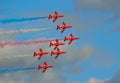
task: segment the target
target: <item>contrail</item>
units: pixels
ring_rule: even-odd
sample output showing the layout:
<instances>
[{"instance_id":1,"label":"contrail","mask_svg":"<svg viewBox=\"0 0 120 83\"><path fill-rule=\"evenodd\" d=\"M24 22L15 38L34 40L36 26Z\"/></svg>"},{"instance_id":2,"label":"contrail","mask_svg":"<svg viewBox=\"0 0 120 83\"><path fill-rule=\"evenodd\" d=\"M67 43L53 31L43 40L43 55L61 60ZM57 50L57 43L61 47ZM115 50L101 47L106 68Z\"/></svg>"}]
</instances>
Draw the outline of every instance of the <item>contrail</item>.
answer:
<instances>
[{"instance_id":1,"label":"contrail","mask_svg":"<svg viewBox=\"0 0 120 83\"><path fill-rule=\"evenodd\" d=\"M48 16L44 16L46 17L37 17L25 18L21 18L9 19L0 20L1 23L6 23L19 22L30 21L42 19L48 18Z\"/></svg>"},{"instance_id":2,"label":"contrail","mask_svg":"<svg viewBox=\"0 0 120 83\"><path fill-rule=\"evenodd\" d=\"M13 72L21 71L28 70L32 70L38 68L36 67L32 67L28 68L12 68L4 69L0 69L0 73L4 73Z\"/></svg>"},{"instance_id":3,"label":"contrail","mask_svg":"<svg viewBox=\"0 0 120 83\"><path fill-rule=\"evenodd\" d=\"M7 35L20 33L24 33L33 32L37 32L43 30L48 30L50 28L38 28L34 29L23 29L17 30L5 31L0 31L0 35Z\"/></svg>"},{"instance_id":4,"label":"contrail","mask_svg":"<svg viewBox=\"0 0 120 83\"><path fill-rule=\"evenodd\" d=\"M10 46L23 45L30 45L35 44L46 43L51 41L55 41L56 39L51 39L49 40L41 40L31 41L19 42L12 42L0 43L0 48L4 48L6 46ZM64 40L62 39L57 39L59 40Z\"/></svg>"}]
</instances>

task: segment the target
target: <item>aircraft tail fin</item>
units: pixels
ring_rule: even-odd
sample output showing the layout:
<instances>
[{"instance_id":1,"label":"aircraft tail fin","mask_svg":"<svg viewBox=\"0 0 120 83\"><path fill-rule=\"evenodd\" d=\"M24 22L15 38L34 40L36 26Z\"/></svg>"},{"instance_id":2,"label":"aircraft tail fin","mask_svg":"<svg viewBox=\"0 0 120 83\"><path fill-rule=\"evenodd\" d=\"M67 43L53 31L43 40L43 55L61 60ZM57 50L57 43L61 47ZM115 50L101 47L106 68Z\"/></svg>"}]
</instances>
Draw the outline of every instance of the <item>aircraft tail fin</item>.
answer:
<instances>
[{"instance_id":1,"label":"aircraft tail fin","mask_svg":"<svg viewBox=\"0 0 120 83\"><path fill-rule=\"evenodd\" d=\"M34 58L37 54L35 51L33 56Z\"/></svg>"},{"instance_id":2,"label":"aircraft tail fin","mask_svg":"<svg viewBox=\"0 0 120 83\"><path fill-rule=\"evenodd\" d=\"M50 48L53 44L51 41L49 46Z\"/></svg>"},{"instance_id":3,"label":"aircraft tail fin","mask_svg":"<svg viewBox=\"0 0 120 83\"><path fill-rule=\"evenodd\" d=\"M38 70L42 68L41 65L38 65Z\"/></svg>"},{"instance_id":4,"label":"aircraft tail fin","mask_svg":"<svg viewBox=\"0 0 120 83\"><path fill-rule=\"evenodd\" d=\"M55 54L52 50L51 53L51 57L54 53Z\"/></svg>"},{"instance_id":5,"label":"aircraft tail fin","mask_svg":"<svg viewBox=\"0 0 120 83\"><path fill-rule=\"evenodd\" d=\"M52 18L52 14L51 16L50 13L48 19Z\"/></svg>"},{"instance_id":6,"label":"aircraft tail fin","mask_svg":"<svg viewBox=\"0 0 120 83\"><path fill-rule=\"evenodd\" d=\"M67 38L66 36L64 39L64 43L67 39Z\"/></svg>"},{"instance_id":7,"label":"aircraft tail fin","mask_svg":"<svg viewBox=\"0 0 120 83\"><path fill-rule=\"evenodd\" d=\"M53 55L53 51L51 51L51 57Z\"/></svg>"},{"instance_id":8,"label":"aircraft tail fin","mask_svg":"<svg viewBox=\"0 0 120 83\"><path fill-rule=\"evenodd\" d=\"M56 30L60 29L60 27L61 26L57 25L57 29Z\"/></svg>"}]
</instances>

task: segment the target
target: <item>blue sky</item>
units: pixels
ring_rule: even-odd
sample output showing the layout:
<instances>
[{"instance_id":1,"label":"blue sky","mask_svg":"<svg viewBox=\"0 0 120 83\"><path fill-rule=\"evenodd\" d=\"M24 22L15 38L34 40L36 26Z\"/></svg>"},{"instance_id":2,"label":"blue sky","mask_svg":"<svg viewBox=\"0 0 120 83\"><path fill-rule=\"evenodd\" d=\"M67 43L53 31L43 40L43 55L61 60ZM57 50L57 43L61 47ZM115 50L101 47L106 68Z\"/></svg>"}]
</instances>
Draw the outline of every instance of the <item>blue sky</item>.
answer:
<instances>
[{"instance_id":1,"label":"blue sky","mask_svg":"<svg viewBox=\"0 0 120 83\"><path fill-rule=\"evenodd\" d=\"M0 19L12 18L29 17L48 16L49 12L51 14L55 11L61 12L61 13L65 14L66 19L62 19L62 18L55 23L52 23L52 20L43 19L43 20L30 21L17 23L4 24L0 24L0 29L17 29L31 27L29 28L36 27L50 28L50 30L38 33L17 34L14 40L17 41L23 41L35 39L46 38L62 38L65 36L69 36L70 32L81 38L80 41L76 41L75 44L77 49L85 45L89 45L94 47L95 50L91 57L78 63L77 65L82 67L83 69L82 71L77 74L63 73L63 75L67 77L68 82L74 80L78 82L79 83L85 83L91 78L95 78L101 80L112 79L115 75L115 74L120 68L120 59L119 61L120 55L119 56L120 52L119 53L120 45L120 30L113 31L109 31L119 26L120 21L119 20L110 22L109 19L114 18L114 17L118 12L115 10L111 8L111 11L103 10L102 12L102 4L100 7L100 11L99 8L94 10L94 7L92 10L92 6L89 10L89 6L88 4L88 9L84 7L80 6L81 8L76 9L76 5L82 5L74 3L77 1L83 1L81 0L59 0L61 1L55 0L19 0L21 1L13 0L1 0L0 3ZM68 23L66 24L74 24L73 28L70 30L66 30L65 33L61 34L60 31L56 31L55 29L57 24L61 25L63 20L64 21ZM69 18L66 18L68 14ZM74 19L75 17L75 20L71 20L72 18ZM79 26L75 25L77 24L81 25ZM91 1L90 5L93 2ZM84 25L81 24L84 23Z\"/></svg>"}]
</instances>

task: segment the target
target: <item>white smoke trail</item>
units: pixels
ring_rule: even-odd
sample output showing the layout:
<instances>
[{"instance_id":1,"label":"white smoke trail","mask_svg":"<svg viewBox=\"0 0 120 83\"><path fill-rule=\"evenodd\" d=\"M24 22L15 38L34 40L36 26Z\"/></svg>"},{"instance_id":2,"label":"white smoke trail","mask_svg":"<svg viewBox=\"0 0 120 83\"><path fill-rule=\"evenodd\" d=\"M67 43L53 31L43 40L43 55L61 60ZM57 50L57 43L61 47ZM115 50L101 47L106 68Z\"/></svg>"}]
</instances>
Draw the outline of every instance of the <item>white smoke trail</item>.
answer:
<instances>
[{"instance_id":1,"label":"white smoke trail","mask_svg":"<svg viewBox=\"0 0 120 83\"><path fill-rule=\"evenodd\" d=\"M11 58L14 59L12 58L16 59L15 58L28 57L32 57L34 55L17 55L13 56L0 56L0 60L11 59Z\"/></svg>"},{"instance_id":2,"label":"white smoke trail","mask_svg":"<svg viewBox=\"0 0 120 83\"><path fill-rule=\"evenodd\" d=\"M48 30L50 28L38 28L34 29L23 29L17 30L5 31L0 31L0 35L8 35L12 34L23 33L34 32L38 32L44 30Z\"/></svg>"}]
</instances>

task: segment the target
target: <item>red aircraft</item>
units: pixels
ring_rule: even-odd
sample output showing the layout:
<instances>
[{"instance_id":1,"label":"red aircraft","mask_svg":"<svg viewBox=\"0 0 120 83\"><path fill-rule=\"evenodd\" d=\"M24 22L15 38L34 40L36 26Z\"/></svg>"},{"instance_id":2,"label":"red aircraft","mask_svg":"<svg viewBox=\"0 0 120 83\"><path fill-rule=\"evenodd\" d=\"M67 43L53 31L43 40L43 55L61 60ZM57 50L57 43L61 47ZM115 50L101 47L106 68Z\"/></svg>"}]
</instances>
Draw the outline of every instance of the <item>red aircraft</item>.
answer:
<instances>
[{"instance_id":1,"label":"red aircraft","mask_svg":"<svg viewBox=\"0 0 120 83\"><path fill-rule=\"evenodd\" d=\"M55 50L58 46L66 44L63 42L59 42L59 40L57 38L55 43L52 43L50 40L50 44L49 47L54 46L55 46L54 49Z\"/></svg>"},{"instance_id":2,"label":"red aircraft","mask_svg":"<svg viewBox=\"0 0 120 83\"><path fill-rule=\"evenodd\" d=\"M64 40L64 41L69 40L71 42L67 43L70 45L71 44L73 40L78 40L79 38L78 37L74 37L73 34L72 35L71 33L69 38L65 37Z\"/></svg>"},{"instance_id":3,"label":"red aircraft","mask_svg":"<svg viewBox=\"0 0 120 83\"><path fill-rule=\"evenodd\" d=\"M51 51L51 56L54 55L58 55L54 58L57 59L60 54L65 54L67 52L63 52L59 50L61 49L57 48L57 51Z\"/></svg>"},{"instance_id":4,"label":"red aircraft","mask_svg":"<svg viewBox=\"0 0 120 83\"><path fill-rule=\"evenodd\" d=\"M49 65L48 65L45 61L43 66L39 65L38 66L38 70L41 69L43 69L42 73L43 73L49 68L53 68L53 66Z\"/></svg>"},{"instance_id":5,"label":"red aircraft","mask_svg":"<svg viewBox=\"0 0 120 83\"><path fill-rule=\"evenodd\" d=\"M62 24L64 25L61 26L57 25L57 29L55 30L62 29L61 33L63 33L65 29L70 28L71 28L73 27L65 24L67 23L63 22Z\"/></svg>"},{"instance_id":6,"label":"red aircraft","mask_svg":"<svg viewBox=\"0 0 120 83\"><path fill-rule=\"evenodd\" d=\"M62 14L57 14L59 13L55 11L53 16L49 14L49 15L48 19L53 18L54 19L53 22L55 22L58 18L63 17L65 16Z\"/></svg>"},{"instance_id":7,"label":"red aircraft","mask_svg":"<svg viewBox=\"0 0 120 83\"><path fill-rule=\"evenodd\" d=\"M36 52L35 51L33 57L38 56L39 56L38 59L38 60L42 58L43 55L49 54L49 52L42 52L44 51L40 48L38 53Z\"/></svg>"}]
</instances>

